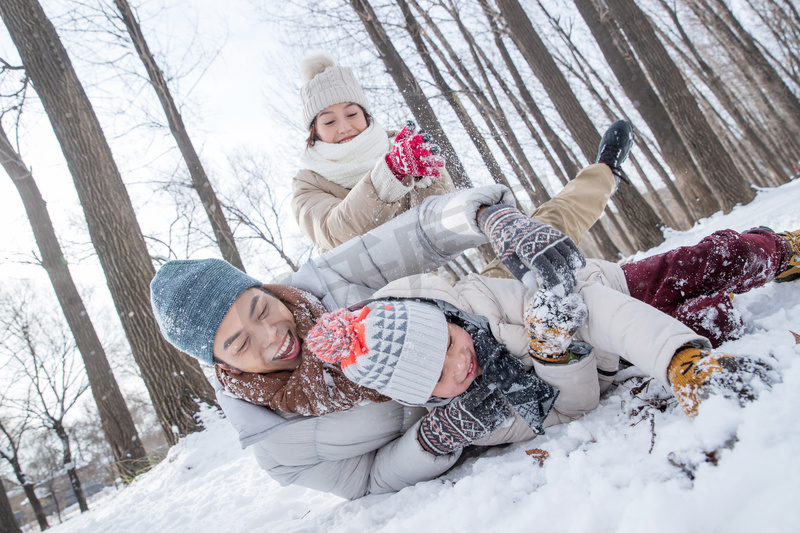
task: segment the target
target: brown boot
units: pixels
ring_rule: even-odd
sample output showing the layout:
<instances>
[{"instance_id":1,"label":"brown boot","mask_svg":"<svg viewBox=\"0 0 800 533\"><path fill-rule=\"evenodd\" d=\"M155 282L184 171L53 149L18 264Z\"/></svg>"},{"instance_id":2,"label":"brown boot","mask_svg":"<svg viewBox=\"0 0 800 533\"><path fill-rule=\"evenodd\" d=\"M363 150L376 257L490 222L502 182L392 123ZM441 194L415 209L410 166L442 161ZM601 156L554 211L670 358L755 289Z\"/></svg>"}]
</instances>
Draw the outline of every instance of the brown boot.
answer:
<instances>
[{"instance_id":1,"label":"brown boot","mask_svg":"<svg viewBox=\"0 0 800 533\"><path fill-rule=\"evenodd\" d=\"M680 348L672 358L667 371L673 392L685 414L691 417L695 416L700 402L713 394L722 394L723 396L736 399L740 405L757 397L759 391L751 383L755 376L766 386L770 387L777 381L774 370L768 363L748 357L716 353L703 348L699 348L692 344L687 344Z\"/></svg>"},{"instance_id":2,"label":"brown boot","mask_svg":"<svg viewBox=\"0 0 800 533\"><path fill-rule=\"evenodd\" d=\"M783 232L776 234L786 240L789 248L789 264L788 268L776 276L775 282L785 282L792 281L800 277L800 229L792 232Z\"/></svg>"}]
</instances>

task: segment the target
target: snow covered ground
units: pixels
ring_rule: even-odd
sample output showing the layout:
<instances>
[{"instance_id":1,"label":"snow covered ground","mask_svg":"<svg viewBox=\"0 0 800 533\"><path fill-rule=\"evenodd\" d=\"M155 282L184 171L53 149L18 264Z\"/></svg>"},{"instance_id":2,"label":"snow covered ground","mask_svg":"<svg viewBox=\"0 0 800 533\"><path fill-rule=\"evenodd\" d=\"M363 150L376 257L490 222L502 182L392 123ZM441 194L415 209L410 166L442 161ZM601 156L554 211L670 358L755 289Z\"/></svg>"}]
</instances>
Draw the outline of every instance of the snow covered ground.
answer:
<instances>
[{"instance_id":1,"label":"snow covered ground","mask_svg":"<svg viewBox=\"0 0 800 533\"><path fill-rule=\"evenodd\" d=\"M240 449L233 428L213 411L205 413L206 431L184 438L161 464L126 488L91 503L91 510L51 529L55 533L82 532L228 532L251 531L310 532L493 532L497 531L576 532L800 532L800 345L790 331L800 334L800 281L787 284L772 284L734 299L751 329L747 337L723 345L723 350L769 358L782 374L783 381L742 410L716 398L704 403L696 420L686 419L660 386L653 383L634 396L630 389L645 382L636 372L605 396L598 409L579 421L548 429L547 434L533 441L493 449L478 458L471 458L443 477L395 493L350 501L298 487L281 487L259 469L249 451ZM687 232L669 232L667 242L639 257L695 242L715 230L729 227L740 231L764 224L776 230L800 229L800 179L777 189L760 191L757 200L728 214L709 217ZM524 451L536 447L549 453L542 466ZM665 413L656 408L668 400Z\"/></svg>"}]
</instances>

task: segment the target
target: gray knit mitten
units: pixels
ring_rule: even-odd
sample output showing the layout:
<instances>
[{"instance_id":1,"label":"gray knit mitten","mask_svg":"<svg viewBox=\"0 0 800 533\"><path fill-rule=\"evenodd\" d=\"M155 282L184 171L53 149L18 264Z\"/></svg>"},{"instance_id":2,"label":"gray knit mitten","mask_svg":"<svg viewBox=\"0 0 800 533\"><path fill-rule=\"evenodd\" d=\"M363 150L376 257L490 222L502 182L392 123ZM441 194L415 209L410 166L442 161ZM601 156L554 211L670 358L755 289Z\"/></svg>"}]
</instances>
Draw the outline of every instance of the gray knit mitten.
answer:
<instances>
[{"instance_id":1,"label":"gray knit mitten","mask_svg":"<svg viewBox=\"0 0 800 533\"><path fill-rule=\"evenodd\" d=\"M560 293L569 294L577 283L577 271L585 265L585 259L571 239L558 230L544 223L530 218L511 206L501 204L489 207L479 216L479 225L489 238L498 257L515 278L530 286L535 286L533 277L535 271L542 279L543 285Z\"/></svg>"},{"instance_id":2,"label":"gray knit mitten","mask_svg":"<svg viewBox=\"0 0 800 533\"><path fill-rule=\"evenodd\" d=\"M423 449L433 455L440 456L454 452L495 431L512 415L512 409L502 394L498 391L483 385L476 384L447 405L436 407L422 419L417 435L418 440Z\"/></svg>"}]
</instances>

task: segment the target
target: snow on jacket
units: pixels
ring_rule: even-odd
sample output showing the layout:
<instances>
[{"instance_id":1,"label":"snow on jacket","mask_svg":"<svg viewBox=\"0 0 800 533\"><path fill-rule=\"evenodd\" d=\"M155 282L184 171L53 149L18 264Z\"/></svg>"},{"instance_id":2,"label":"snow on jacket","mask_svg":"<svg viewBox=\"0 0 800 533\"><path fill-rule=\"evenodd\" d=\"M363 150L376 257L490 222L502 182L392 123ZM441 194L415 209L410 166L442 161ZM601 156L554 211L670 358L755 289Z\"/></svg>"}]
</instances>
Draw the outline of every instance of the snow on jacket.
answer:
<instances>
[{"instance_id":1,"label":"snow on jacket","mask_svg":"<svg viewBox=\"0 0 800 533\"><path fill-rule=\"evenodd\" d=\"M416 438L416 424L426 411L422 408L409 407L393 402L379 404L365 403L350 410L317 417L283 413L251 404L228 395L216 381L217 398L229 421L237 428L242 447L252 446L258 464L282 485L296 484L352 499L368 494L391 492L424 480L432 479L449 469L460 456L460 452L436 458L422 449ZM513 202L510 191L503 186L492 185L425 199L421 205L309 262L280 283L306 290L319 298L328 310L346 307L371 297L375 290L394 280L438 267L465 250L488 242L475 221L477 209L482 205Z\"/></svg>"},{"instance_id":2,"label":"snow on jacket","mask_svg":"<svg viewBox=\"0 0 800 533\"><path fill-rule=\"evenodd\" d=\"M435 276L428 274L417 275L395 281L375 293L373 298L423 298L443 301L467 312L485 317L494 337L507 347L510 353L521 360L527 369L534 368L537 375L561 391L552 410L544 422L544 427L573 420L597 407L601 390L611 382L606 377L617 369L619 358L623 357L667 385L666 369L676 350L686 342L699 342L709 347L708 341L675 319L640 301L630 297L623 271L616 263L592 259L579 274L580 281L576 289L583 297L589 310L589 318L576 334L574 340L588 343L594 348L591 353L575 363L564 365L545 365L533 360L528 353L528 336L523 318L525 307L535 289L528 289L517 280L493 278L472 274L452 286ZM517 414L514 421L475 444L490 445L533 439L535 435Z\"/></svg>"},{"instance_id":3,"label":"snow on jacket","mask_svg":"<svg viewBox=\"0 0 800 533\"><path fill-rule=\"evenodd\" d=\"M293 194L291 204L294 215L301 229L315 244L319 251L323 253L392 219L419 204L427 197L441 195L454 191L454 185L446 169L441 169L441 177L437 179L428 178L415 182L409 180L399 181L388 167L383 157L379 157L373 169L369 172L351 189L343 187L308 169L299 170L292 183ZM393 139L397 132L387 132L388 136Z\"/></svg>"}]
</instances>

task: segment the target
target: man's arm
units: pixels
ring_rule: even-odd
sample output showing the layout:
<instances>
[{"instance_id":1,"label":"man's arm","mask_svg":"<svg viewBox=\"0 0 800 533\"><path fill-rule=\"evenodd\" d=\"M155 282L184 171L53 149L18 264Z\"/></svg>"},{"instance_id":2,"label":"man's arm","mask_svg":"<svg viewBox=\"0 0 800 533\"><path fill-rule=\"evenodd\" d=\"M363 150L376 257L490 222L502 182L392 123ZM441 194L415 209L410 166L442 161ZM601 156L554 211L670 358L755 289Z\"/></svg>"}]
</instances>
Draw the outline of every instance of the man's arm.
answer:
<instances>
[{"instance_id":1,"label":"man's arm","mask_svg":"<svg viewBox=\"0 0 800 533\"><path fill-rule=\"evenodd\" d=\"M381 404L369 404L346 411L318 417L308 417L271 434L252 446L259 465L274 479L282 485L298 485L352 499L369 494L377 494L396 491L419 482L433 479L448 470L460 456L460 451L437 457L423 450L416 438L418 423L409 426L409 422L424 413L424 409L403 407L393 402Z\"/></svg>"},{"instance_id":2,"label":"man's arm","mask_svg":"<svg viewBox=\"0 0 800 533\"><path fill-rule=\"evenodd\" d=\"M477 213L482 207L510 201L511 193L506 187L498 185L462 190L447 195L428 198L420 205L361 236L353 239L314 260L313 265L336 302L340 304L348 300L347 296L355 285L374 290L382 287L390 281L437 268L462 252L487 242L487 238L478 226Z\"/></svg>"}]
</instances>

